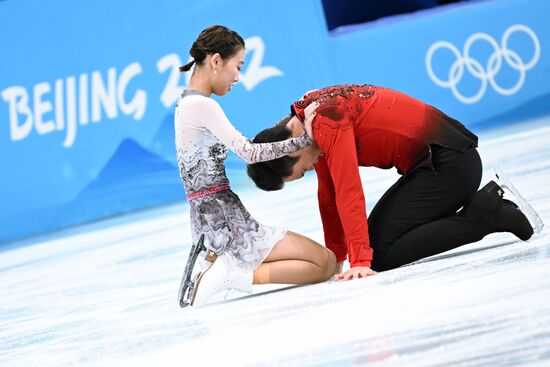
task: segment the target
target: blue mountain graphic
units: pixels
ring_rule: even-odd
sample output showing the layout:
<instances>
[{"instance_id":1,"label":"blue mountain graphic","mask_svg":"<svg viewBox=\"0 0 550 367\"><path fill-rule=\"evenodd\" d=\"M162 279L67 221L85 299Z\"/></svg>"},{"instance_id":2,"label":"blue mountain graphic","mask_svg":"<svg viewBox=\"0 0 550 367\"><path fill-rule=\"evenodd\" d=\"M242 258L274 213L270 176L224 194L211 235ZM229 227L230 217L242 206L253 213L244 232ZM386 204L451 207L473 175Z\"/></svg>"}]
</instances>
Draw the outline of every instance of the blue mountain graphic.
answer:
<instances>
[{"instance_id":1,"label":"blue mountain graphic","mask_svg":"<svg viewBox=\"0 0 550 367\"><path fill-rule=\"evenodd\" d=\"M169 112L163 119L161 123L159 128L153 138L148 148L162 157L166 160L175 164L176 164L175 135L174 126L174 114Z\"/></svg>"},{"instance_id":2,"label":"blue mountain graphic","mask_svg":"<svg viewBox=\"0 0 550 367\"><path fill-rule=\"evenodd\" d=\"M83 189L74 201L67 205L66 210L76 216L83 216L82 221L120 213L177 200L185 200L185 193L179 175L177 166L167 161L162 157L149 151L131 139L125 139L95 179Z\"/></svg>"},{"instance_id":3,"label":"blue mountain graphic","mask_svg":"<svg viewBox=\"0 0 550 367\"><path fill-rule=\"evenodd\" d=\"M9 230L0 233L0 243L72 226L143 208L176 201L185 202L185 192L180 180L177 166L167 161L163 158L149 151L133 140L127 139L122 141L118 148L96 178L85 187L74 200L64 205L39 208L31 212L27 211L0 217Z\"/></svg>"}]
</instances>

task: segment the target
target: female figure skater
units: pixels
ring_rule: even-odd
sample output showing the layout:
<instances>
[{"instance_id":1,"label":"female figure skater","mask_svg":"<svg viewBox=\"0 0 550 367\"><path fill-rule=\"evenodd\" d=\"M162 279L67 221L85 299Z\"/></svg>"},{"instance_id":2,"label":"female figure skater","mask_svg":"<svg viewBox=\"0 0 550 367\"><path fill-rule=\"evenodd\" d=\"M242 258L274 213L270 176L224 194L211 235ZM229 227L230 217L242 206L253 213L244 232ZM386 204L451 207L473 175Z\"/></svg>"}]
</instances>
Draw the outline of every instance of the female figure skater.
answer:
<instances>
[{"instance_id":1,"label":"female figure skater","mask_svg":"<svg viewBox=\"0 0 550 367\"><path fill-rule=\"evenodd\" d=\"M224 162L230 149L249 164L278 158L303 148L312 143L307 134L275 143L253 144L234 128L217 102L209 97L213 94L220 96L225 95L239 79L239 71L244 62L245 46L243 39L235 32L223 26L212 26L202 31L189 51L194 60L179 69L184 73L196 65L188 86L183 92L176 106L175 117L176 149L180 174L186 189L190 210L193 244L199 243L192 250L180 288L179 299L181 308L190 305L199 306L205 304L212 295L227 289L233 289L250 292L252 284L273 283L301 284L324 281L334 274L336 264L335 255L329 250L310 239L295 233L260 224L252 218L230 186L225 171ZM191 276L197 255L199 260L200 270ZM313 118L313 108L306 113L305 119Z\"/></svg>"}]
</instances>

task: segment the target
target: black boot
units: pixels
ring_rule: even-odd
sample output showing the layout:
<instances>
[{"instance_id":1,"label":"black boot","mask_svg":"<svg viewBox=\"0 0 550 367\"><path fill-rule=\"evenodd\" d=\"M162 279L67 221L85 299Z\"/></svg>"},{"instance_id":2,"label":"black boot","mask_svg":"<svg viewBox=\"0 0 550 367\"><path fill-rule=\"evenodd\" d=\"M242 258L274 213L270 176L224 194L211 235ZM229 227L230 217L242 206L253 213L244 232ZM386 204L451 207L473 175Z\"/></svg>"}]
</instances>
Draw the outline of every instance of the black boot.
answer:
<instances>
[{"instance_id":1,"label":"black boot","mask_svg":"<svg viewBox=\"0 0 550 367\"><path fill-rule=\"evenodd\" d=\"M495 232L511 232L522 240L527 241L533 234L533 228L527 218L514 202L503 198L504 191L495 181L491 181L480 190L474 194L468 204L461 210L461 215L482 220L490 219Z\"/></svg>"},{"instance_id":2,"label":"black boot","mask_svg":"<svg viewBox=\"0 0 550 367\"><path fill-rule=\"evenodd\" d=\"M528 219L515 203L506 199L501 199L501 205L497 214L497 230L503 232L511 232L523 241L530 239L534 232L533 228Z\"/></svg>"},{"instance_id":3,"label":"black boot","mask_svg":"<svg viewBox=\"0 0 550 367\"><path fill-rule=\"evenodd\" d=\"M459 213L464 216L477 219L484 220L488 217L493 217L499 206L499 203L502 199L504 192L496 182L491 181L472 196L469 201Z\"/></svg>"}]
</instances>

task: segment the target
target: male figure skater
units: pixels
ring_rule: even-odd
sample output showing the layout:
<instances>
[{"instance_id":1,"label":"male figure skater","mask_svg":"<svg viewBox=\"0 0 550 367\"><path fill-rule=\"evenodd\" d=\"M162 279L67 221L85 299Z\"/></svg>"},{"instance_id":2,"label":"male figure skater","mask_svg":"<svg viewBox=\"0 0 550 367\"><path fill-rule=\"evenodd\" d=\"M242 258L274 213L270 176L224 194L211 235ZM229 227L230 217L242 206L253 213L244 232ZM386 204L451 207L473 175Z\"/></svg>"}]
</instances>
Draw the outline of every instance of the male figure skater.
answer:
<instances>
[{"instance_id":1,"label":"male figure skater","mask_svg":"<svg viewBox=\"0 0 550 367\"><path fill-rule=\"evenodd\" d=\"M315 142L309 147L276 160L248 165L248 174L262 190L279 190L286 182L301 178L305 172L314 168L318 177L318 198L326 246L335 253L341 269L342 262L349 256L351 269L336 276L336 280L364 277L480 240L486 235L495 232L511 232L524 241L532 237L533 229L524 213L512 202L503 198L503 189L493 181L477 192L482 176L482 165L477 149L478 138L463 125L432 106L394 90L370 85L339 85L309 92L291 106L291 115L273 127L260 132L254 139L255 143L278 141L303 134L303 121L306 108L317 109L312 123L305 127ZM401 177L386 192L378 202L367 219L364 196L358 166L371 166L385 169L396 167Z\"/></svg>"}]
</instances>

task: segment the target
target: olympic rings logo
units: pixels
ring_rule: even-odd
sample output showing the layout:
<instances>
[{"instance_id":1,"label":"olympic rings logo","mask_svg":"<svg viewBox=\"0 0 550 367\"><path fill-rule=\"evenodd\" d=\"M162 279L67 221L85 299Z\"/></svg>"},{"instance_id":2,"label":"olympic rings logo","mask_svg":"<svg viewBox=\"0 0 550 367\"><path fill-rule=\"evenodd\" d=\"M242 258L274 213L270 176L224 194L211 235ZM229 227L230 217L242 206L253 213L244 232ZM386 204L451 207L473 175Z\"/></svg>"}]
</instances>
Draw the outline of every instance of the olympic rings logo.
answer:
<instances>
[{"instance_id":1,"label":"olympic rings logo","mask_svg":"<svg viewBox=\"0 0 550 367\"><path fill-rule=\"evenodd\" d=\"M509 27L503 34L500 45L490 36L485 33L475 33L468 38L464 46L463 54L452 44L446 41L439 41L432 44L427 53L425 61L428 74L434 83L443 88L450 88L456 98L466 104L476 103L482 98L489 83L496 92L502 95L509 96L518 92L524 84L526 73L536 65L540 57L540 42L536 35L528 26L517 24ZM508 48L508 41L511 35L516 32L523 32L529 36L534 46L534 53L530 61L526 62L514 51ZM449 49L456 58L450 67L447 80L439 79L435 74L432 67L432 60L434 53L441 49ZM501 69L503 60L513 69L520 73L516 83L511 88L504 88L497 84L494 78ZM464 74L465 69L473 76L481 81L480 89L473 96L465 96L458 91L457 86ZM471 48L476 41L486 41L494 50L484 67L480 62L470 56Z\"/></svg>"}]
</instances>

